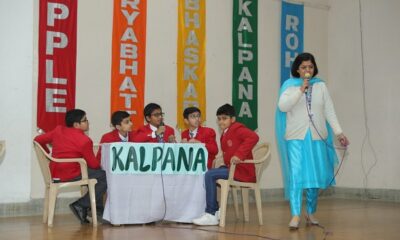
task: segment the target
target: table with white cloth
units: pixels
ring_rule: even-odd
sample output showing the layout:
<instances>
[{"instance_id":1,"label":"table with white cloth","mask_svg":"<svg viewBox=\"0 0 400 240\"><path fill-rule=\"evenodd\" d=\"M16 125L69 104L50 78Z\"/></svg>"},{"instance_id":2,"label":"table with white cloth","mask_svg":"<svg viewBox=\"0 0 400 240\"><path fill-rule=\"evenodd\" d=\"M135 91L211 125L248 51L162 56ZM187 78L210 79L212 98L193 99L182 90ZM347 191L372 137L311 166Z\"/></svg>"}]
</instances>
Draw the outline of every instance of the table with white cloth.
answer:
<instances>
[{"instance_id":1,"label":"table with white cloth","mask_svg":"<svg viewBox=\"0 0 400 240\"><path fill-rule=\"evenodd\" d=\"M205 210L205 198L204 175L206 169L208 152L203 144L155 143L111 143L102 145L102 157L101 164L106 173L108 189L103 218L114 224L140 224L163 220L188 223L202 214Z\"/></svg>"}]
</instances>

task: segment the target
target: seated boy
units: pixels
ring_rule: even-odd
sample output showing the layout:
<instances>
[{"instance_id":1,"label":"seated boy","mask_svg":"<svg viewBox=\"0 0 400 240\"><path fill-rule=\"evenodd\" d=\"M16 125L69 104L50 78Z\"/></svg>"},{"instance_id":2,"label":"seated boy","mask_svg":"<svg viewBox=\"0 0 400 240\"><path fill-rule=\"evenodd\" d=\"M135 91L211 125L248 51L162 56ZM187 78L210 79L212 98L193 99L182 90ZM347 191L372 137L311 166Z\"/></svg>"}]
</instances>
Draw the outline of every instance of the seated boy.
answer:
<instances>
[{"instance_id":1,"label":"seated boy","mask_svg":"<svg viewBox=\"0 0 400 240\"><path fill-rule=\"evenodd\" d=\"M134 137L134 142L154 142L152 143L161 142L176 142L175 139L174 130L171 126L164 125L163 119L164 113L163 113L160 105L154 103L150 103L144 107L144 113L145 119L148 124L141 127L137 131Z\"/></svg>"},{"instance_id":2,"label":"seated boy","mask_svg":"<svg viewBox=\"0 0 400 240\"><path fill-rule=\"evenodd\" d=\"M218 147L216 141L216 136L215 131L211 128L201 126L201 111L196 107L187 107L183 113L184 121L188 126L189 128L181 133L182 143L204 143L206 148L208 152L208 161L207 166L210 170L213 166L213 162L218 151Z\"/></svg>"},{"instance_id":3,"label":"seated boy","mask_svg":"<svg viewBox=\"0 0 400 240\"><path fill-rule=\"evenodd\" d=\"M98 181L95 187L95 191L97 208L103 208L102 198L107 188L106 175L104 171L100 169L100 163L96 158L93 151L93 142L85 133L89 128L89 124L85 111L78 109L74 109L67 112L65 118L65 122L66 126L57 126L54 130L35 137L35 140L48 152L47 144L52 144L52 156L56 158L83 158L87 162L88 168L88 174L89 178L94 178ZM77 180L81 179L80 165L77 163L59 163L51 161L50 164L50 168L53 181L59 181L64 182ZM69 205L75 216L83 223L88 223L87 216L87 211L90 207L90 200L89 193L86 193L85 195L73 203Z\"/></svg>"},{"instance_id":4,"label":"seated boy","mask_svg":"<svg viewBox=\"0 0 400 240\"><path fill-rule=\"evenodd\" d=\"M219 221L218 216L215 215L219 208L217 200L217 190L216 181L219 179L228 179L230 164L237 164L234 179L238 181L249 182L256 182L255 168L254 164L240 164L243 160L252 159L252 149L257 143L259 139L257 134L240 123L236 122L235 113L235 109L230 104L226 104L217 109L217 114L218 124L222 132L220 140L225 166L208 170L205 175L206 201L206 206L205 213L200 217L193 220L193 223L197 225L218 225Z\"/></svg>"},{"instance_id":5,"label":"seated boy","mask_svg":"<svg viewBox=\"0 0 400 240\"><path fill-rule=\"evenodd\" d=\"M130 115L128 112L124 111L117 111L112 114L111 119L111 123L114 128L114 130L103 135L100 141L100 144L104 143L121 142L133 142L134 134L136 133L131 129L133 124L131 120ZM96 157L100 163L101 161L101 146L100 146L96 156Z\"/></svg>"}]
</instances>

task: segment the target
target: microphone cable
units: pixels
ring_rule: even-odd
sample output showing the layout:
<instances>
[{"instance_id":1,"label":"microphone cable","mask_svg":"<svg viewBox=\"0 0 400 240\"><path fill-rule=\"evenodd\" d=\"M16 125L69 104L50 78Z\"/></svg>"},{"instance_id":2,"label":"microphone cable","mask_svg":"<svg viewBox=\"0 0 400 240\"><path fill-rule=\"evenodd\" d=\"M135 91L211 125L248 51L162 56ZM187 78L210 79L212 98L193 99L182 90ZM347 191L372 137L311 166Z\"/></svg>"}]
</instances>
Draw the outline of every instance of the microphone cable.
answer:
<instances>
[{"instance_id":1,"label":"microphone cable","mask_svg":"<svg viewBox=\"0 0 400 240\"><path fill-rule=\"evenodd\" d=\"M163 162L164 158L163 157L166 143L165 142L163 138L163 133L161 137L161 134L159 137L161 138L162 142L161 141L162 147L162 154L161 156L162 158L160 162L160 175L161 179L163 200L164 204L164 211L163 216L161 220L158 220L162 223L163 223L165 219L167 210L167 205L165 191L165 187L163 171Z\"/></svg>"},{"instance_id":2,"label":"microphone cable","mask_svg":"<svg viewBox=\"0 0 400 240\"><path fill-rule=\"evenodd\" d=\"M308 100L307 94L307 92L305 96L306 98L306 104L307 114L309 119L311 123L313 128L314 128L320 139L324 142L327 147L333 150L343 150L343 153L337 170L328 185L328 188L332 184L340 170L344 159L346 155L347 150L347 146L345 147L341 147L329 144L326 139L323 138L320 132L316 126L315 123L312 118L312 114L308 105L307 105L308 103L311 107L311 96L312 92L310 92L310 100ZM326 190L323 190L320 192L320 196L324 191Z\"/></svg>"},{"instance_id":3,"label":"microphone cable","mask_svg":"<svg viewBox=\"0 0 400 240\"><path fill-rule=\"evenodd\" d=\"M331 149L335 151L336 150L343 150L343 154L340 161L339 165L334 175L331 180L327 186L327 188L320 191L318 195L319 196L321 196L326 190L332 184L340 170L344 161L344 159L346 155L347 150L347 146L343 147L339 147L334 145L329 144L326 139L323 138L315 124L315 123L312 118L312 114L310 111L311 106L311 102L312 86L311 88L310 97L307 97L308 92L307 91L305 95L306 99L306 104L307 114L310 121L313 127L317 133L319 137L324 143L326 147ZM322 229L323 233L323 240L326 240L328 236L333 234L333 232L328 230L326 227L319 223L317 224L313 224L316 226L321 229ZM327 150L327 156L328 154L328 148Z\"/></svg>"}]
</instances>

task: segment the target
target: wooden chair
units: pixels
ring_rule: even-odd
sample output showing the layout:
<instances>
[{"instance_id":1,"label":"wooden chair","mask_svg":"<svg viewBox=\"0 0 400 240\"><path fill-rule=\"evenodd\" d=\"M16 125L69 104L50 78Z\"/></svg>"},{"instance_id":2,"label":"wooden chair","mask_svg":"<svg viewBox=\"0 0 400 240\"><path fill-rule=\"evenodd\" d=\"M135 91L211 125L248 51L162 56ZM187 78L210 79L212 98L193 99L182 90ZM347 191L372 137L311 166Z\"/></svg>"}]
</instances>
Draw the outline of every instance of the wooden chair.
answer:
<instances>
[{"instance_id":1,"label":"wooden chair","mask_svg":"<svg viewBox=\"0 0 400 240\"><path fill-rule=\"evenodd\" d=\"M244 182L236 181L233 179L236 166L235 164L231 164L229 172L229 176L227 180L221 179L217 180L217 184L219 184L221 189L220 212L220 226L223 227L225 226L226 209L227 205L227 201L229 190L232 190L234 204L236 216L237 219L239 216L238 203L238 199L236 190L242 190L242 196L244 216L245 222L249 221L249 199L248 195L249 189L253 189L255 194L255 199L257 208L259 223L261 225L263 225L262 212L261 197L260 188L260 182L262 174L264 170L268 165L270 161L270 145L266 143L256 145L253 149L253 160L247 160L239 164L255 164L256 178L256 183L248 182Z\"/></svg>"},{"instance_id":2,"label":"wooden chair","mask_svg":"<svg viewBox=\"0 0 400 240\"><path fill-rule=\"evenodd\" d=\"M91 204L93 226L97 226L96 204L95 191L95 185L98 181L95 179L89 179L88 177L87 164L85 160L81 158L57 159L52 157L42 148L40 144L34 141L34 147L39 163L45 184L46 189L45 191L43 217L43 223L47 222L48 226L52 226L53 224L54 213L56 200L59 189L63 188L79 186L82 188L88 186ZM82 180L68 182L64 182L54 183L51 176L49 165L51 161L60 163L64 162L75 162L80 164Z\"/></svg>"}]
</instances>

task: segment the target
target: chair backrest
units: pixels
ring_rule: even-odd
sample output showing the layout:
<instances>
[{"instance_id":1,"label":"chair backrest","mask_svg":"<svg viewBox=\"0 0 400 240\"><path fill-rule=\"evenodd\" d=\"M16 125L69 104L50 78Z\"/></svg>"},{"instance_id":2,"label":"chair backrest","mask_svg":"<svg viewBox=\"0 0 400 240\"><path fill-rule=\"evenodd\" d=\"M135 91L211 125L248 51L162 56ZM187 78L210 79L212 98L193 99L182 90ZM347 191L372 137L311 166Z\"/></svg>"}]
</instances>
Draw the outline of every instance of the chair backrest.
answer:
<instances>
[{"instance_id":1,"label":"chair backrest","mask_svg":"<svg viewBox=\"0 0 400 240\"><path fill-rule=\"evenodd\" d=\"M40 167L44 180L46 185L48 185L51 183L52 177L51 179L51 174L49 164L51 160L51 156L46 152L38 142L34 141L33 140L34 147L37 157Z\"/></svg>"},{"instance_id":2,"label":"chair backrest","mask_svg":"<svg viewBox=\"0 0 400 240\"><path fill-rule=\"evenodd\" d=\"M270 162L270 145L267 143L263 143L255 146L252 151L254 161L258 162L259 163L255 163L256 177L258 182L261 180L262 174Z\"/></svg>"},{"instance_id":3,"label":"chair backrest","mask_svg":"<svg viewBox=\"0 0 400 240\"><path fill-rule=\"evenodd\" d=\"M95 155L97 155L97 153L100 147L100 144L96 143L97 144L93 144L93 150Z\"/></svg>"},{"instance_id":4,"label":"chair backrest","mask_svg":"<svg viewBox=\"0 0 400 240\"><path fill-rule=\"evenodd\" d=\"M0 158L3 157L3 156L5 152L5 140L1 140L0 143Z\"/></svg>"}]
</instances>

